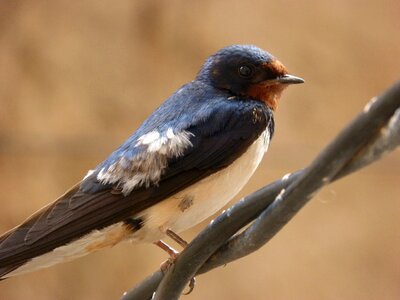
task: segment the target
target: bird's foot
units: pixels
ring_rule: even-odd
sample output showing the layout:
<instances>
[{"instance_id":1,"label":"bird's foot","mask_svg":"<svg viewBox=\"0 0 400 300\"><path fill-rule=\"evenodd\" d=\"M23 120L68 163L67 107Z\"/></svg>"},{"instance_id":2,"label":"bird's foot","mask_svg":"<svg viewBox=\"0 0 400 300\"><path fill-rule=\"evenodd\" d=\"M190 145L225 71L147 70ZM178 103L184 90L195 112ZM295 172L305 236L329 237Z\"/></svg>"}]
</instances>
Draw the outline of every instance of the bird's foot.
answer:
<instances>
[{"instance_id":1,"label":"bird's foot","mask_svg":"<svg viewBox=\"0 0 400 300\"><path fill-rule=\"evenodd\" d=\"M158 241L153 243L162 249L170 255L169 259L163 262L160 266L161 271L165 274L173 264L180 253L166 243L161 240ZM166 231L167 236L168 236L184 248L188 245L188 243L178 235L174 232L168 229ZM193 290L195 286L196 282L196 278L194 276L190 281L188 287L188 291L183 293L183 295L187 295L191 293Z\"/></svg>"},{"instance_id":2,"label":"bird's foot","mask_svg":"<svg viewBox=\"0 0 400 300\"><path fill-rule=\"evenodd\" d=\"M188 291L183 293L183 295L188 295L193 291L196 284L196 278L194 277L192 277L188 285L188 289L189 287Z\"/></svg>"}]
</instances>

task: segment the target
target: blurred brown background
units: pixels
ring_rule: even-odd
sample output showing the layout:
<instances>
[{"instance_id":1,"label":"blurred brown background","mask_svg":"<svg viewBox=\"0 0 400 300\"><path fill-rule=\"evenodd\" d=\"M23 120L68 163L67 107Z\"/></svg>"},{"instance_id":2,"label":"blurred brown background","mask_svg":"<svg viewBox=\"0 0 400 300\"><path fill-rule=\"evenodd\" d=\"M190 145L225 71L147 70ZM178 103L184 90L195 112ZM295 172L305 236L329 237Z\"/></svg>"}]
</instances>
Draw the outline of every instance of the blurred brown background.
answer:
<instances>
[{"instance_id":1,"label":"blurred brown background","mask_svg":"<svg viewBox=\"0 0 400 300\"><path fill-rule=\"evenodd\" d=\"M285 94L276 115L277 131L268 155L251 181L236 199L289 172L305 166L336 133L361 110L367 101L399 78L400 62L400 1L370 1L187 1L181 0L159 1L95 1L37 0L33 1L1 1L0 10L0 233L8 230L43 205L55 199L118 146L164 99L182 84L192 79L206 57L221 47L236 43L253 43L273 53L295 74L306 79L306 84L290 88ZM187 299L400 299L400 175L400 155L397 151L372 166L322 190L269 244L253 255L200 277L195 291ZM118 299L121 293L155 270L167 256L154 246L123 244L70 263L0 282L0 299ZM183 234L190 240L206 223Z\"/></svg>"}]
</instances>

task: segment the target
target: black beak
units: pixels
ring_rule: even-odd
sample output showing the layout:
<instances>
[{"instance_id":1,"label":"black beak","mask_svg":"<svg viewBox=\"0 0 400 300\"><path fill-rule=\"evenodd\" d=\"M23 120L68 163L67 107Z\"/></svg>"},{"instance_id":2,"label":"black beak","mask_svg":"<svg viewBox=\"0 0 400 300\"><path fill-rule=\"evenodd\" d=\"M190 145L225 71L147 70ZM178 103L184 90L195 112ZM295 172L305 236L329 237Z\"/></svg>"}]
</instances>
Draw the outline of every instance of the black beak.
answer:
<instances>
[{"instance_id":1,"label":"black beak","mask_svg":"<svg viewBox=\"0 0 400 300\"><path fill-rule=\"evenodd\" d=\"M301 78L293 75L287 74L282 76L281 76L275 79L274 81L279 83L286 84L298 84L306 82Z\"/></svg>"}]
</instances>

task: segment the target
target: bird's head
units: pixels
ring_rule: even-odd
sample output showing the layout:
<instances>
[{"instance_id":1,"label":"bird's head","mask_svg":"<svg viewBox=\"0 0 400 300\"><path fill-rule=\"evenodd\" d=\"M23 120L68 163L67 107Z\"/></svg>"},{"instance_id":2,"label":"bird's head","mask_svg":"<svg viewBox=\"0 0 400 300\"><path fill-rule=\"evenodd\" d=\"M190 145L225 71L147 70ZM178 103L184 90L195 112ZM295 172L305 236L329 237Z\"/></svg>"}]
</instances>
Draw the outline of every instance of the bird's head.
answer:
<instances>
[{"instance_id":1,"label":"bird's head","mask_svg":"<svg viewBox=\"0 0 400 300\"><path fill-rule=\"evenodd\" d=\"M247 97L262 101L272 109L275 110L282 92L288 85L293 84L304 83L303 79L289 74L284 65L269 53L255 46L249 45L233 45L222 49L208 58L197 76L197 80L204 81L219 89L227 90L234 95L243 97Z\"/></svg>"}]
</instances>

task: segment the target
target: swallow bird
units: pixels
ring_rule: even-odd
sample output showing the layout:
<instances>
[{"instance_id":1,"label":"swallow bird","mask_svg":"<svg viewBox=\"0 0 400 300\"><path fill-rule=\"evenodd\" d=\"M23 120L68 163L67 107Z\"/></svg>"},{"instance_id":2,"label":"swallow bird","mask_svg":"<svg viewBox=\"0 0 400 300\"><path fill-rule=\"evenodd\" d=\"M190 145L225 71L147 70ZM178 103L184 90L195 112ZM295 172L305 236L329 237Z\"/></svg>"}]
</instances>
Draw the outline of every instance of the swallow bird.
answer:
<instances>
[{"instance_id":1,"label":"swallow bird","mask_svg":"<svg viewBox=\"0 0 400 300\"><path fill-rule=\"evenodd\" d=\"M302 83L303 79L289 74L284 65L268 52L251 45L233 45L220 50L207 59L194 80L184 85L174 93L150 115L132 135L105 160L92 170L77 184L56 200L35 213L18 226L0 236L0 279L21 274L71 260L123 241L151 242L163 247L162 239L168 234L179 241L178 233L197 224L219 210L240 191L255 171L267 149L274 132L274 112L282 92L288 85Z\"/></svg>"}]
</instances>

